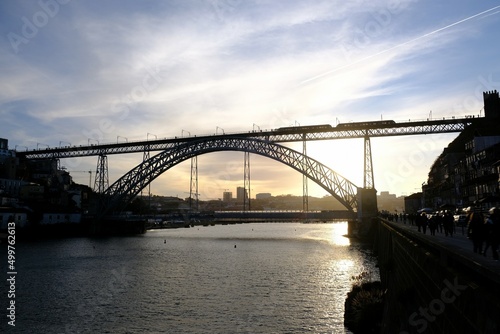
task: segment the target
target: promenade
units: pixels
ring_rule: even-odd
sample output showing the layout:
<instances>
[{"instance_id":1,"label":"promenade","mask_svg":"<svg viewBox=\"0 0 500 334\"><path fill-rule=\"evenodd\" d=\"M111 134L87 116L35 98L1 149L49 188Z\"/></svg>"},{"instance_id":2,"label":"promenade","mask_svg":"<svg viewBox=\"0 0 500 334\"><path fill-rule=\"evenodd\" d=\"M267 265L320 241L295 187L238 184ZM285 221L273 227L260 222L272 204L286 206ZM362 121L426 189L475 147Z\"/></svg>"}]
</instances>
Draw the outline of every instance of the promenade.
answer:
<instances>
[{"instance_id":1,"label":"promenade","mask_svg":"<svg viewBox=\"0 0 500 334\"><path fill-rule=\"evenodd\" d=\"M472 241L467 238L466 226L455 226L455 230L452 236L446 236L444 232L436 231L435 235L430 234L429 228L427 228L426 234L419 232L416 225L411 225L408 220L405 222L400 220L396 221L391 221L383 220L390 226L406 235L418 243L420 241L435 249L439 249L442 254L447 254L459 258L461 262L466 263L469 268L476 272L484 274L500 284L500 261L494 260L492 255L491 246L487 251L486 256L479 254L473 252L473 248ZM485 245L484 243L483 250Z\"/></svg>"}]
</instances>

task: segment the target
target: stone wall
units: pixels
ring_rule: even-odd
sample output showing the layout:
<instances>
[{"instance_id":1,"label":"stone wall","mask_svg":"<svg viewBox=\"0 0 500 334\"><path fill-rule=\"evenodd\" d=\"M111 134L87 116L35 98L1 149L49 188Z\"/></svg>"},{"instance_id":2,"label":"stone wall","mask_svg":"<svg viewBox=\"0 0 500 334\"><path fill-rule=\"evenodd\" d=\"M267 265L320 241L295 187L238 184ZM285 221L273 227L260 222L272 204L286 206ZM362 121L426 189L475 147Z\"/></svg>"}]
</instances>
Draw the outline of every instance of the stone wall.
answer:
<instances>
[{"instance_id":1,"label":"stone wall","mask_svg":"<svg viewBox=\"0 0 500 334\"><path fill-rule=\"evenodd\" d=\"M375 241L375 248L379 261L381 281L387 290L382 333L500 333L500 276L477 264L457 249L451 250L417 232L402 229L393 223L381 221L378 225Z\"/></svg>"}]
</instances>

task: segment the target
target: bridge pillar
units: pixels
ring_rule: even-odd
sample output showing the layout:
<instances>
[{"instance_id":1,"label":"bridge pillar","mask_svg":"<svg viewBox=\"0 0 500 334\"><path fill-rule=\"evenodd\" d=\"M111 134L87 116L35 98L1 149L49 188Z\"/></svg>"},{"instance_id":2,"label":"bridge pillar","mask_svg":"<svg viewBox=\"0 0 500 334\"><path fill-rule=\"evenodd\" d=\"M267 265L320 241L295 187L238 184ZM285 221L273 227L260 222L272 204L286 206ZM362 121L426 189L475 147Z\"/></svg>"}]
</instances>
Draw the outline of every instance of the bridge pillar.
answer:
<instances>
[{"instance_id":1,"label":"bridge pillar","mask_svg":"<svg viewBox=\"0 0 500 334\"><path fill-rule=\"evenodd\" d=\"M100 194L103 194L105 190L109 187L108 166L108 162L107 157L104 153L100 153L98 157L95 179L94 187L94 191Z\"/></svg>"},{"instance_id":2,"label":"bridge pillar","mask_svg":"<svg viewBox=\"0 0 500 334\"><path fill-rule=\"evenodd\" d=\"M357 196L358 206L357 210L358 220L358 229L357 234L361 237L366 237L370 232L373 224L378 213L377 202L376 190L372 188L358 188Z\"/></svg>"},{"instance_id":3,"label":"bridge pillar","mask_svg":"<svg viewBox=\"0 0 500 334\"><path fill-rule=\"evenodd\" d=\"M197 213L199 210L199 203L198 182L198 167L197 156L195 156L191 158L191 168L190 189L190 201L189 205L190 211L195 210ZM193 204L193 197L194 199L194 207Z\"/></svg>"},{"instance_id":4,"label":"bridge pillar","mask_svg":"<svg viewBox=\"0 0 500 334\"><path fill-rule=\"evenodd\" d=\"M244 153L244 180L243 207L243 211L251 211L250 202L251 191L250 186L250 152L246 151Z\"/></svg>"}]
</instances>

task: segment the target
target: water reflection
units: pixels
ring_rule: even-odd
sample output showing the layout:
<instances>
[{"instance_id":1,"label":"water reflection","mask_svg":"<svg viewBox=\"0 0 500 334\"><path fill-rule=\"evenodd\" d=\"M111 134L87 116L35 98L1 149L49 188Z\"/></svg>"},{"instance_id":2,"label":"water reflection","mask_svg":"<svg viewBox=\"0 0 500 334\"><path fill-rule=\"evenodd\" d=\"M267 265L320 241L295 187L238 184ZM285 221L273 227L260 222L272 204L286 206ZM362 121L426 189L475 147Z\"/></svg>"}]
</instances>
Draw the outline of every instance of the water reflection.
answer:
<instances>
[{"instance_id":1,"label":"water reflection","mask_svg":"<svg viewBox=\"0 0 500 334\"><path fill-rule=\"evenodd\" d=\"M347 232L348 228L347 222L344 222L340 223L330 224L331 228L330 239L332 244L340 246L349 246L350 244L350 239L346 237Z\"/></svg>"},{"instance_id":2,"label":"water reflection","mask_svg":"<svg viewBox=\"0 0 500 334\"><path fill-rule=\"evenodd\" d=\"M19 248L24 270L19 282L19 289L27 292L19 295L18 301L24 310L19 322L26 330L36 328L41 332L65 332L67 323L83 333L102 332L126 332L130 333L155 332L280 333L327 332L344 333L343 316L345 297L352 284L351 278L373 265L369 256L346 238L347 223L321 224L251 224L154 231L141 236L127 238L73 239L35 243Z\"/></svg>"}]
</instances>

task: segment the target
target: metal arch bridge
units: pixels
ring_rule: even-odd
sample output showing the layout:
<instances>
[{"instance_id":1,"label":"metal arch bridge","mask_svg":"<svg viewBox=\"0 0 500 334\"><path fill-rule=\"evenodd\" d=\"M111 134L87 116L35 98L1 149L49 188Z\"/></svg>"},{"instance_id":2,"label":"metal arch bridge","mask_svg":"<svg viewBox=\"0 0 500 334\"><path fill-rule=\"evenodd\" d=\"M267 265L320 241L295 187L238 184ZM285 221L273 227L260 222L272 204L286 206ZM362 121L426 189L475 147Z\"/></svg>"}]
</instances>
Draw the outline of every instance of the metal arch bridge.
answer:
<instances>
[{"instance_id":1,"label":"metal arch bridge","mask_svg":"<svg viewBox=\"0 0 500 334\"><path fill-rule=\"evenodd\" d=\"M290 142L355 138L365 138L365 164L364 189L373 189L373 174L369 137L428 134L461 132L473 123L484 119L484 117L477 117L453 118L448 119L401 122L381 121L342 123L334 127L329 125L299 126L286 127L272 130L244 132L237 133L168 138L133 142L79 146L71 146L21 151L15 152L18 156L34 159L54 159L89 156L99 156L98 173L101 177L107 173L107 155L140 152L144 153L143 162L106 190L103 186L98 188L99 192L109 194L123 192L128 182L135 185L128 190L135 194L166 169L161 167L162 162L173 165L196 155L215 151L230 150L250 151L257 154L264 155L285 163L316 181L350 210L357 208L359 213L360 203L356 202L354 194L355 186L348 180L338 178L335 172L304 155L276 144L280 142ZM158 156L149 159L149 151L163 151ZM141 175L139 170L150 169L150 176ZM169 160L167 155L176 153L177 160L173 157ZM293 163L291 159L297 159L298 164ZM208 147L217 142L219 146ZM242 143L248 143L248 148Z\"/></svg>"},{"instance_id":2,"label":"metal arch bridge","mask_svg":"<svg viewBox=\"0 0 500 334\"><path fill-rule=\"evenodd\" d=\"M357 186L318 161L296 151L281 145L267 141L253 138L241 138L228 136L209 139L202 139L192 142L183 143L162 152L142 162L110 186L104 193L110 202L105 204L104 208L109 209L121 202L126 202L134 197L158 176L174 166L192 157L212 152L227 151L240 151L252 153L267 157L283 163L288 166L300 172L325 189L352 213L357 206Z\"/></svg>"}]
</instances>

